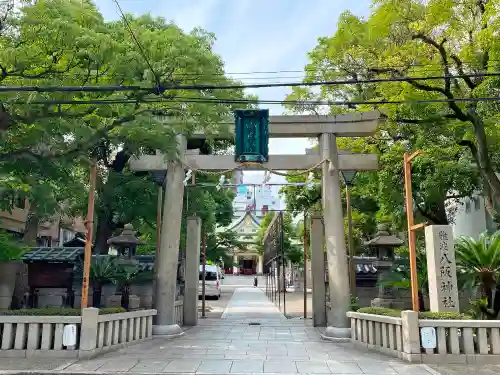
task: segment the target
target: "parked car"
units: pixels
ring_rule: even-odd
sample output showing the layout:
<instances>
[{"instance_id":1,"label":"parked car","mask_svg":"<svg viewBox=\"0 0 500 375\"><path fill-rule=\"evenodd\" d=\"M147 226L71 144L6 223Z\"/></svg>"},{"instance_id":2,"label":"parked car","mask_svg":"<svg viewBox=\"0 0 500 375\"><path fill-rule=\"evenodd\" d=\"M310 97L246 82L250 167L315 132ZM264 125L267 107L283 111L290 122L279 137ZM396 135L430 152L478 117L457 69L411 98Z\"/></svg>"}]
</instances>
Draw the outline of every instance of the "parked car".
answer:
<instances>
[{"instance_id":1,"label":"parked car","mask_svg":"<svg viewBox=\"0 0 500 375\"><path fill-rule=\"evenodd\" d=\"M206 265L205 270L205 297L212 297L216 299L219 299L221 295L221 274L218 266L210 265ZM202 278L203 274L202 273L203 267L204 266L200 265L199 270L199 296L203 295L202 294Z\"/></svg>"}]
</instances>

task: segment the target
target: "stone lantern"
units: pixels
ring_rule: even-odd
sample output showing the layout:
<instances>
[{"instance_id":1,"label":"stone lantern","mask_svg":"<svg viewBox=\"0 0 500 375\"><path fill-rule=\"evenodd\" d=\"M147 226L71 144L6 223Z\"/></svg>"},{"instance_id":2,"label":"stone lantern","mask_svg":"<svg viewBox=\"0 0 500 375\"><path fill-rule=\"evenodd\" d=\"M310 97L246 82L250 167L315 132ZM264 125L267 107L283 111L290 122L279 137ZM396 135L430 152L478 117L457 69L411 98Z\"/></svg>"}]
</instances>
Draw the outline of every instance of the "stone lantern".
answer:
<instances>
[{"instance_id":1,"label":"stone lantern","mask_svg":"<svg viewBox=\"0 0 500 375\"><path fill-rule=\"evenodd\" d=\"M383 277L385 273L389 272L393 264L394 258L394 249L403 245L404 241L397 237L389 233L387 225L383 224L379 224L377 227L377 232L371 240L365 242L364 245L375 252L377 260L374 262L374 266L379 272L378 278L379 280ZM391 308L395 300L392 288L385 288L379 285L378 297L372 300L371 305L374 307L384 307Z\"/></svg>"},{"instance_id":2,"label":"stone lantern","mask_svg":"<svg viewBox=\"0 0 500 375\"><path fill-rule=\"evenodd\" d=\"M134 265L136 268L139 262L135 259L131 259L135 256L137 246L145 243L135 236L136 232L131 224L126 224L121 234L111 238L107 242L108 244L116 248L118 252L118 263L124 265ZM117 289L114 295L108 297L106 305L108 307L123 307L127 309L136 309L140 307L140 299L137 295L131 294L131 280L118 282L117 284Z\"/></svg>"},{"instance_id":3,"label":"stone lantern","mask_svg":"<svg viewBox=\"0 0 500 375\"><path fill-rule=\"evenodd\" d=\"M118 256L124 259L132 260L136 253L136 247L145 243L135 236L136 232L131 224L126 224L121 234L117 236L111 238L106 242L110 245L116 248L118 252Z\"/></svg>"}]
</instances>

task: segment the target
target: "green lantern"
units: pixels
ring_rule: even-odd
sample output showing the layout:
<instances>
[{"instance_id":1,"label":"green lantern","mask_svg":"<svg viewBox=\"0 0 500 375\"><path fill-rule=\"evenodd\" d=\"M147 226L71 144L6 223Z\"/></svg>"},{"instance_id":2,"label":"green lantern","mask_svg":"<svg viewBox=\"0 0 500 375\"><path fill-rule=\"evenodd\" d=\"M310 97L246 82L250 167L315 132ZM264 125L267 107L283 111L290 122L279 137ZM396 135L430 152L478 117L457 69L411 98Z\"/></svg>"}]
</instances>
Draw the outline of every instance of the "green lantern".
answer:
<instances>
[{"instance_id":1,"label":"green lantern","mask_svg":"<svg viewBox=\"0 0 500 375\"><path fill-rule=\"evenodd\" d=\"M235 151L235 162L257 162L261 163L268 162L269 158L268 152L269 130L269 110L237 110L234 112L235 118L236 140Z\"/></svg>"}]
</instances>

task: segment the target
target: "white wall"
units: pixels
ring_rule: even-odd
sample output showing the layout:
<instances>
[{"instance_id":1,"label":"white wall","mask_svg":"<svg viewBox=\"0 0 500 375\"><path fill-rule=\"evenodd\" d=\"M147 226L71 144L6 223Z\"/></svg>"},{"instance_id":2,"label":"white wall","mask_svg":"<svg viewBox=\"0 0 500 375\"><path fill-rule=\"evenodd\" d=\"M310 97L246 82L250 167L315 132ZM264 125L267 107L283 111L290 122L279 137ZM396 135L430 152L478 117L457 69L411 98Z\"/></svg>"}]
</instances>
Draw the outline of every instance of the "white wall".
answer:
<instances>
[{"instance_id":1,"label":"white wall","mask_svg":"<svg viewBox=\"0 0 500 375\"><path fill-rule=\"evenodd\" d=\"M452 228L453 228L454 237L466 236L476 238L488 228L486 219L487 214L483 198L479 196L472 198L464 198L459 200L458 202L454 201L448 204L450 215L453 215L451 219Z\"/></svg>"}]
</instances>

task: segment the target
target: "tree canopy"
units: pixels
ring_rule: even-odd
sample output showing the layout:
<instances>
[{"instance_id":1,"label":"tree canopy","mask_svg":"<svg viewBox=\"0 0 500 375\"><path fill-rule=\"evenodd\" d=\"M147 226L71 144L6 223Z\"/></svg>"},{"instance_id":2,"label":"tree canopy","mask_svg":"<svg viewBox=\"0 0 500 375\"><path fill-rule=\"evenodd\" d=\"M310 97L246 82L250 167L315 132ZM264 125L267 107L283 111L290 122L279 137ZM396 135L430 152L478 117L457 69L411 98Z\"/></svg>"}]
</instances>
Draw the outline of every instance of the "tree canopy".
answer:
<instances>
[{"instance_id":1,"label":"tree canopy","mask_svg":"<svg viewBox=\"0 0 500 375\"><path fill-rule=\"evenodd\" d=\"M133 221L138 225L154 222L158 190L145 174L132 173L127 166L130 158L148 150L158 150L172 157L175 153L175 135L180 132L188 136L199 129L209 135L207 143L194 145L206 152L226 147L228 143L211 141L210 135L223 131L222 124L230 118L233 109L245 105L218 103L217 99L245 99L243 90L165 90L164 87L186 84L231 84L231 80L225 76L223 61L213 51L214 35L201 29L186 33L173 23L146 15L126 15L126 20L106 21L91 1L71 0L40 0L34 2L26 1L18 11L8 6L2 7L3 16L0 29L0 83L13 89L0 94L0 167L3 187L13 191L23 191L30 203L30 215L35 233L39 221L63 209L76 214L85 212L89 159L96 160L99 168L96 200L97 229L96 235L98 251L107 252L106 241L114 231ZM208 189L199 197L203 210L209 212L203 222L212 229L216 221L227 221L223 215L210 212L218 203L226 208L229 196ZM100 90L68 89L64 87L100 86ZM4 207L12 206L10 195L4 195ZM134 86L134 90L121 90L122 86ZM39 90L26 90L37 86Z\"/></svg>"},{"instance_id":2,"label":"tree canopy","mask_svg":"<svg viewBox=\"0 0 500 375\"><path fill-rule=\"evenodd\" d=\"M372 152L380 154L380 170L376 173L360 173L353 189L353 194L374 199L379 206L378 217L390 217L395 226L402 228L404 220L402 157L405 151L423 150L423 154L414 160L412 169L414 198L417 215L429 223L448 224L450 219L446 209L446 201L472 195L481 190L486 198L488 210L498 223L498 209L500 202L500 182L494 172L498 166L498 138L499 130L498 101L480 101L473 98L496 97L499 77L485 74L499 71L499 40L495 35L499 25L497 14L500 8L499 1L477 0L454 1L450 0L375 0L369 17L364 19L346 11L339 18L337 30L333 35L319 38L317 46L309 53L309 63L305 68L305 82L351 79L356 84L344 85L326 85L317 90L294 88L287 100L344 100L357 102L376 101L398 101L403 103L393 104L356 104L326 107L330 114L379 109L387 119L373 138L339 139L339 147L360 152ZM325 109L317 106L300 104L288 106L289 111L301 112L324 113ZM433 79L415 80L408 77L437 77Z\"/></svg>"}]
</instances>

